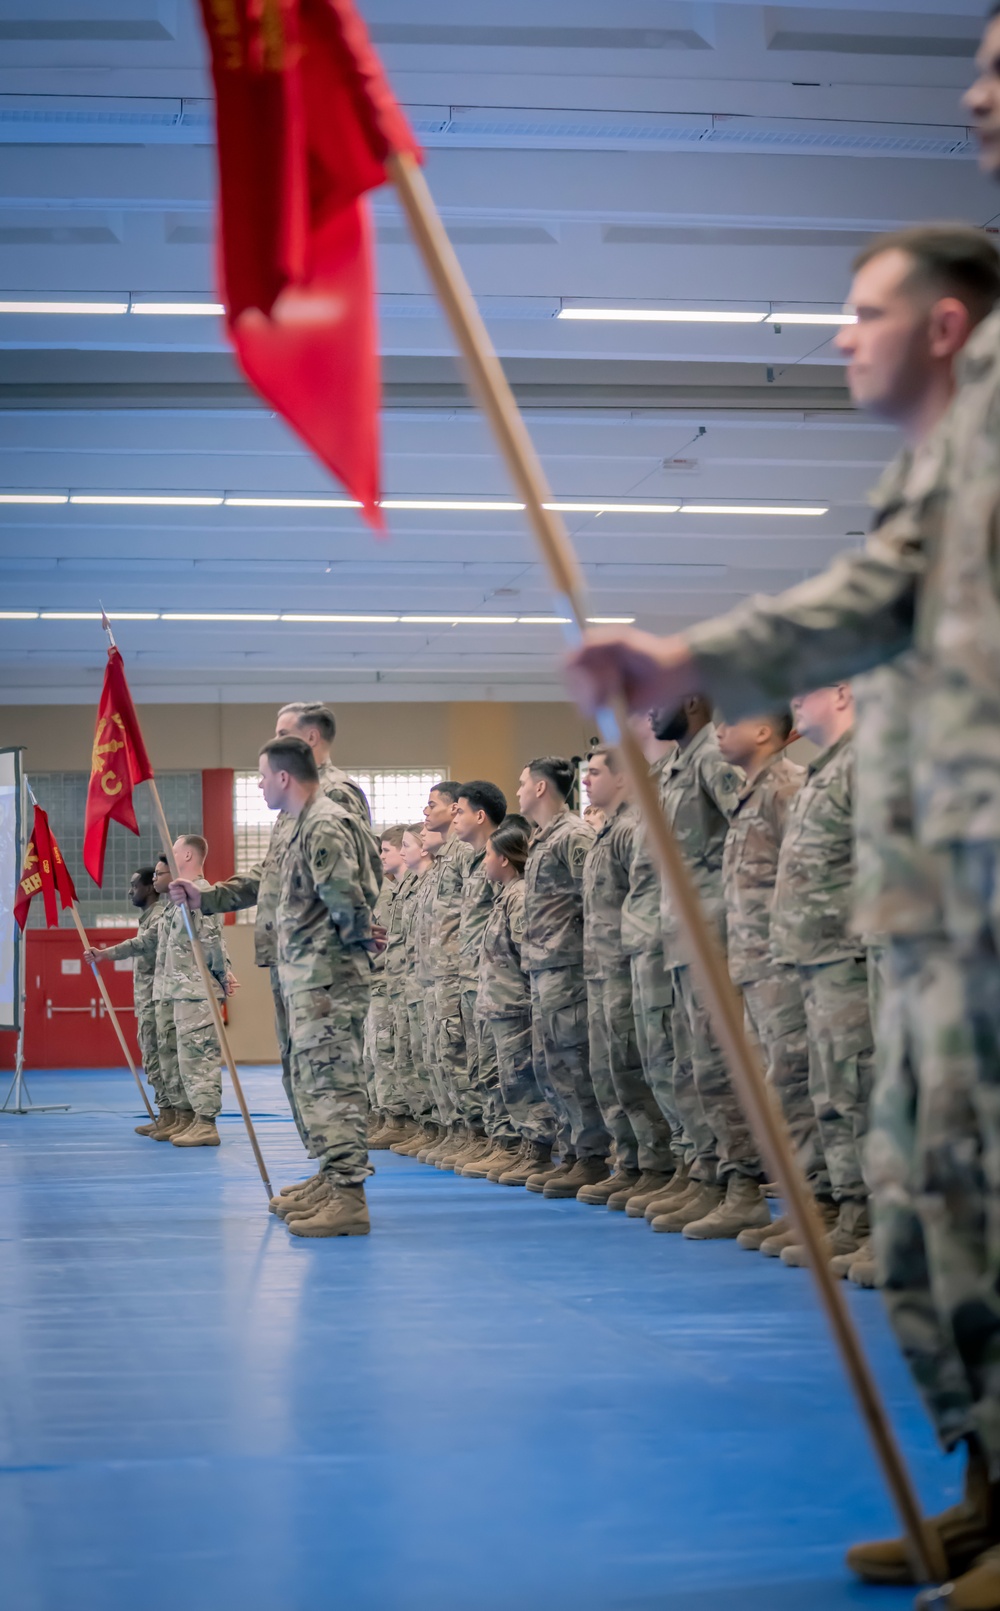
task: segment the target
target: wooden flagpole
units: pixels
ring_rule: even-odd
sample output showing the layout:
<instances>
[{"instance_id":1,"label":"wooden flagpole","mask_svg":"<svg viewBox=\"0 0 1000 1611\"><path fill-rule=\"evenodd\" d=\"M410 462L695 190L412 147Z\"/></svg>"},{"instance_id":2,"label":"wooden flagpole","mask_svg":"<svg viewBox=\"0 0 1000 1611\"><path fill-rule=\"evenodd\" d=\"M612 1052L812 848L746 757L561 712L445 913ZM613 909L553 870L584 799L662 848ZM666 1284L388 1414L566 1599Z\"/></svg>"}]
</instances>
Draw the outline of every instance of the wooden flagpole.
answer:
<instances>
[{"instance_id":1,"label":"wooden flagpole","mask_svg":"<svg viewBox=\"0 0 1000 1611\"><path fill-rule=\"evenodd\" d=\"M157 1116L150 1103L133 1059L106 985L97 963L90 963L91 969L101 994L105 1008L110 1018L122 1050L135 1081L150 1118L155 1122ZM84 951L92 950L92 946L81 919L77 904L74 900L70 908L71 915L81 941Z\"/></svg>"},{"instance_id":2,"label":"wooden flagpole","mask_svg":"<svg viewBox=\"0 0 1000 1611\"><path fill-rule=\"evenodd\" d=\"M745 1033L740 1000L729 978L723 954L704 917L698 897L670 827L664 817L646 761L623 708L599 716L605 739L619 746L666 885L685 934L694 971L736 1090L763 1156L782 1193L787 1213L806 1251L818 1295L902 1525L918 1580L942 1583L949 1574L937 1532L925 1524L917 1495L842 1293L828 1266L823 1230L809 1189L800 1171L784 1119L770 1095L757 1059ZM586 629L584 580L563 521L551 507L552 495L540 462L417 161L407 152L391 154L386 164L416 244L466 364L472 388L489 423L547 563L553 587L579 634Z\"/></svg>"}]
</instances>

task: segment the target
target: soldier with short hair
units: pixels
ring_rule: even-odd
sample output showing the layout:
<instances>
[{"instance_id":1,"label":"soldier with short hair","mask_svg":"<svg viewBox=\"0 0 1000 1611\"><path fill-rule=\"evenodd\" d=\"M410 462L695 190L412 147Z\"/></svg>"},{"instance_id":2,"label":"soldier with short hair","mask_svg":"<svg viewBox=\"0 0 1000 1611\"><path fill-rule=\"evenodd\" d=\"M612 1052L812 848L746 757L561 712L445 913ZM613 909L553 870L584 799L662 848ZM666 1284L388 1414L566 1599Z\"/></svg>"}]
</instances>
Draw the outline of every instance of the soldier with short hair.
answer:
<instances>
[{"instance_id":1,"label":"soldier with short hair","mask_svg":"<svg viewBox=\"0 0 1000 1611\"><path fill-rule=\"evenodd\" d=\"M221 1109L221 1054L213 1015L181 909L173 905L162 921L159 933L154 991L158 992L156 1014L157 1038L161 1068L177 1118L167 1139L177 1147L218 1146L220 1141L215 1121ZM198 913L191 915L192 926L201 943L217 1002L225 998L230 970L219 917ZM172 849L179 876L200 893L210 888L203 871L209 845L202 835L192 834L179 836Z\"/></svg>"},{"instance_id":2,"label":"soldier with short hair","mask_svg":"<svg viewBox=\"0 0 1000 1611\"><path fill-rule=\"evenodd\" d=\"M422 1129L412 1140L393 1144L394 1150L426 1160L426 1154L445 1138L445 1125L440 1116L427 1063L428 1034L426 1013L427 995L420 969L422 954L423 890L433 871L433 861L423 843L423 823L413 823L404 830L402 852L410 881L405 885L393 910L393 925L399 909L400 943L400 999L397 1011L397 1023L405 1019L408 1034L409 1056L406 1073L409 1110ZM390 976L396 978L396 962L390 960ZM390 957L394 960L396 953L390 935Z\"/></svg>"},{"instance_id":3,"label":"soldier with short hair","mask_svg":"<svg viewBox=\"0 0 1000 1611\"><path fill-rule=\"evenodd\" d=\"M162 897L170 880L166 861L159 864L140 867L130 876L129 901L140 912L137 933L128 939L108 947L95 947L85 951L84 959L88 965L127 959L132 959L133 992L137 1032L145 1077L153 1089L158 1109L157 1118L152 1122L135 1126L136 1133L158 1141L167 1139L174 1120L174 1111L169 1104L161 1072L156 1029L156 1018L153 994L159 928L168 908ZM162 888L156 889L156 875L162 865Z\"/></svg>"},{"instance_id":4,"label":"soldier with short hair","mask_svg":"<svg viewBox=\"0 0 1000 1611\"><path fill-rule=\"evenodd\" d=\"M607 1179L580 1188L578 1201L599 1206L625 1206L631 1193L652 1187L673 1172L670 1130L643 1073L636 1030L630 965L622 946L622 912L628 892L636 817L628 797L627 779L618 750L603 744L587 753L583 787L602 818L585 860L582 883L584 928L583 949L588 1008L590 1074L602 1116L614 1144L614 1171Z\"/></svg>"},{"instance_id":5,"label":"soldier with short hair","mask_svg":"<svg viewBox=\"0 0 1000 1611\"><path fill-rule=\"evenodd\" d=\"M270 1204L294 1235L310 1238L368 1234L370 1226L363 1181L372 1173L367 1150L368 1103L364 1080L363 1034L371 993L371 958L380 946L373 932L373 914L380 886L370 854L370 834L357 818L323 794L314 755L305 740L287 735L270 740L260 752L261 787L268 807L281 809L294 824L283 854L276 918L280 983L288 1014L292 1086L319 1172L303 1184L287 1189ZM203 896L200 888L184 881L171 886L171 895L197 909Z\"/></svg>"},{"instance_id":6,"label":"soldier with short hair","mask_svg":"<svg viewBox=\"0 0 1000 1611\"><path fill-rule=\"evenodd\" d=\"M438 1168L453 1169L475 1140L483 1138L482 1102L470 1083L465 1024L462 1012L462 987L460 957L460 929L464 881L471 859L471 849L456 836L454 825L460 785L452 780L442 780L431 788L424 811L425 843L435 860L427 893L423 969L433 988L433 1042L427 1065L440 1088L439 1106L449 1128L448 1138L435 1149L434 1162Z\"/></svg>"},{"instance_id":7,"label":"soldier with short hair","mask_svg":"<svg viewBox=\"0 0 1000 1611\"><path fill-rule=\"evenodd\" d=\"M506 1186L524 1186L532 1175L549 1166L555 1134L554 1115L538 1084L533 1065L531 990L524 963L524 872L529 846L528 826L523 818L509 815L489 837L484 858L486 875L498 890L482 936L476 1005L477 1023L481 1036L491 1036L505 1108L519 1143L496 1158L485 1178Z\"/></svg>"},{"instance_id":8,"label":"soldier with short hair","mask_svg":"<svg viewBox=\"0 0 1000 1611\"><path fill-rule=\"evenodd\" d=\"M394 1143L408 1138L413 1132L406 1106L396 1082L393 1017L388 997L388 935L393 904L406 869L401 852L403 825L395 825L384 830L380 838L380 852L384 877L374 915L375 929L385 933L387 949L373 957L372 993L364 1040L365 1067L372 1117L368 1144L385 1150Z\"/></svg>"},{"instance_id":9,"label":"soldier with short hair","mask_svg":"<svg viewBox=\"0 0 1000 1611\"><path fill-rule=\"evenodd\" d=\"M800 1165L815 1196L829 1200L830 1186L809 1087L809 1051L805 1004L795 966L774 961L771 950L772 911L779 856L791 807L806 778L806 771L783 753L793 728L789 710L781 710L718 726L719 749L725 758L744 772L746 780L727 835L723 859L728 965L731 979L741 992L748 1031L761 1047L767 1079L779 1098ZM739 1229L736 1239L741 1247L778 1255L790 1223L784 1219Z\"/></svg>"},{"instance_id":10,"label":"soldier with short hair","mask_svg":"<svg viewBox=\"0 0 1000 1611\"><path fill-rule=\"evenodd\" d=\"M295 827L288 817L279 813L274 823L264 858L245 873L239 873L214 885L202 908L207 913L226 913L255 906L254 949L256 966L269 969L275 1020L275 1030L282 1070L282 1084L303 1145L308 1152L308 1139L300 1113L296 1107L290 1066L287 1014L281 991L277 960L276 912L283 855ZM313 701L282 706L276 718L276 736L297 736L309 745L316 762L322 793L358 819L368 836L367 859L370 865L377 863L377 877L381 877L378 843L371 830L368 804L360 788L329 759L336 726L332 710Z\"/></svg>"},{"instance_id":11,"label":"soldier with short hair","mask_svg":"<svg viewBox=\"0 0 1000 1611\"><path fill-rule=\"evenodd\" d=\"M567 803L575 782L575 766L564 757L546 756L530 761L522 771L518 792L520 810L534 825L525 871L523 959L529 974L531 988L534 1071L540 1087L555 1114L558 1166L550 1162L527 1180L528 1189L552 1198L575 1197L580 1188L604 1180L609 1173L606 1160L610 1143L589 1073L586 981L584 977L582 880L584 863L594 837L592 828L568 810Z\"/></svg>"},{"instance_id":12,"label":"soldier with short hair","mask_svg":"<svg viewBox=\"0 0 1000 1611\"><path fill-rule=\"evenodd\" d=\"M674 1096L693 1152L690 1183L679 1196L670 1191L646 1204L645 1217L657 1232L680 1232L692 1239L710 1239L726 1233L737 1219L745 1227L770 1218L759 1188L761 1164L690 966L678 919L665 889L661 906L665 960L673 976ZM725 913L722 885L722 859L728 827L742 788L743 775L721 755L710 704L696 695L675 712L663 712L653 718L656 737L676 742L677 748L662 774L661 801L706 912L724 945Z\"/></svg>"},{"instance_id":13,"label":"soldier with short hair","mask_svg":"<svg viewBox=\"0 0 1000 1611\"><path fill-rule=\"evenodd\" d=\"M459 959L463 1024L466 1042L470 1090L481 1107L481 1132L455 1162L455 1171L471 1178L486 1178L495 1166L509 1167L521 1142L505 1106L493 1038L484 1029L476 1011L482 939L497 893L486 871L486 848L490 837L506 817L507 803L503 791L485 779L460 784L454 819L454 833L471 854L463 880L459 928Z\"/></svg>"}]
</instances>

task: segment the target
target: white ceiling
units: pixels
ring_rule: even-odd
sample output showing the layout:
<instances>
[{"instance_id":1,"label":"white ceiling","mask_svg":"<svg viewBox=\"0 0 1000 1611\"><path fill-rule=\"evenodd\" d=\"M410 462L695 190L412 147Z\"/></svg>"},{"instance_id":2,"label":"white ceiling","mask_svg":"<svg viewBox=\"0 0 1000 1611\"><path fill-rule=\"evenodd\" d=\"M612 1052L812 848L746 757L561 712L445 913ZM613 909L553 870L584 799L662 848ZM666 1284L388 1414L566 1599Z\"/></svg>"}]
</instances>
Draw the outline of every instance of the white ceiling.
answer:
<instances>
[{"instance_id":1,"label":"white ceiling","mask_svg":"<svg viewBox=\"0 0 1000 1611\"><path fill-rule=\"evenodd\" d=\"M836 310L846 290L852 253L870 232L921 219L958 217L986 225L1000 215L1000 199L978 175L959 107L979 29L980 0L879 0L879 6L664 3L660 0L423 0L366 0L363 10L428 150L427 173L559 498L827 505L822 517L604 514L567 516L591 585L593 610L665 630L810 575L865 528L865 493L895 445L892 433L852 413L827 328L783 326L598 324L557 319L564 304ZM192 0L32 0L0 0L0 300L49 294L110 300L213 297L210 88ZM389 541L374 540L353 511L0 506L0 609L111 610L520 615L551 613L552 601L521 516L508 512L393 512ZM0 314L0 491L333 496L331 480L241 383L214 318ZM558 698L558 626L121 622L117 633L142 699L253 700L322 692L352 699ZM386 401L384 429L386 496L510 498L504 473L455 371L450 344L389 194L375 196ZM90 701L104 646L97 622L0 621L0 701Z\"/></svg>"}]
</instances>

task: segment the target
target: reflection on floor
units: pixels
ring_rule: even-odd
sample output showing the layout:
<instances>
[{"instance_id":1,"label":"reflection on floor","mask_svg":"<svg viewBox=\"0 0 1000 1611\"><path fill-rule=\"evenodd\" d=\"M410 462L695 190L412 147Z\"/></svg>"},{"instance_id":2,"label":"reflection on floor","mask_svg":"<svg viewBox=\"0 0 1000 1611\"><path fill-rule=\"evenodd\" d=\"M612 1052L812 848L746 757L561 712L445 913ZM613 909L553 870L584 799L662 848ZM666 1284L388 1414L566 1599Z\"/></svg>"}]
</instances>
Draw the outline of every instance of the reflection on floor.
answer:
<instances>
[{"instance_id":1,"label":"reflection on floor","mask_svg":"<svg viewBox=\"0 0 1000 1611\"><path fill-rule=\"evenodd\" d=\"M87 1073L33 1075L35 1101L70 1100L72 1112L0 1118L0 1601L12 1611L707 1611L818 1611L911 1605L912 1594L854 1586L840 1565L846 1543L894 1527L888 1506L804 1274L725 1245L686 1244L613 1213L465 1180L380 1152L370 1194L374 1232L368 1239L295 1242L271 1215L237 1114L222 1117L222 1148L182 1152L135 1137L136 1094L125 1074ZM952 1500L961 1473L938 1455L873 1293L850 1295L928 1508ZM275 1185L307 1173L274 1070L246 1071L246 1085Z\"/></svg>"}]
</instances>

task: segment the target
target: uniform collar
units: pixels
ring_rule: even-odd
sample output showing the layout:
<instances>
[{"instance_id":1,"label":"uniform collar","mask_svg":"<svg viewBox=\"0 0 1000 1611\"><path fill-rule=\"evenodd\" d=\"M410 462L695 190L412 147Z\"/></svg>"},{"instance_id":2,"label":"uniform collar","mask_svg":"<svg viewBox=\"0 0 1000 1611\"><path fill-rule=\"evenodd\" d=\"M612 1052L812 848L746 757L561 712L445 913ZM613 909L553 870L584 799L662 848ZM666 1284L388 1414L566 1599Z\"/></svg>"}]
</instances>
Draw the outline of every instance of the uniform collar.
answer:
<instances>
[{"instance_id":1,"label":"uniform collar","mask_svg":"<svg viewBox=\"0 0 1000 1611\"><path fill-rule=\"evenodd\" d=\"M531 838L531 845L533 846L543 842L552 835L556 828L564 823L571 816L568 807L564 805L545 827L536 827Z\"/></svg>"},{"instance_id":2,"label":"uniform collar","mask_svg":"<svg viewBox=\"0 0 1000 1611\"><path fill-rule=\"evenodd\" d=\"M696 755L714 739L716 731L714 724L709 721L695 736L688 745L683 748L679 746L664 775L671 776L676 775L687 769Z\"/></svg>"},{"instance_id":3,"label":"uniform collar","mask_svg":"<svg viewBox=\"0 0 1000 1611\"><path fill-rule=\"evenodd\" d=\"M833 758L853 740L854 734L854 727L852 726L832 745L812 760L808 766L808 773L811 777L822 771Z\"/></svg>"}]
</instances>

